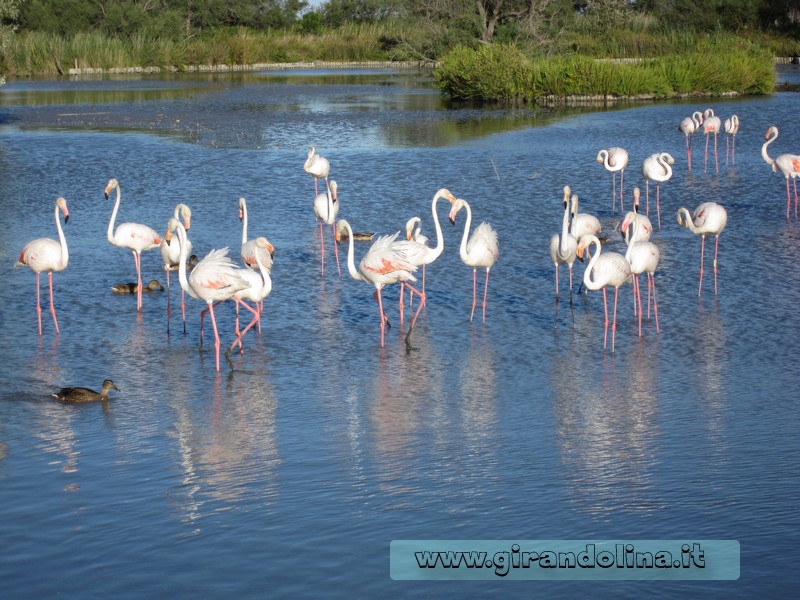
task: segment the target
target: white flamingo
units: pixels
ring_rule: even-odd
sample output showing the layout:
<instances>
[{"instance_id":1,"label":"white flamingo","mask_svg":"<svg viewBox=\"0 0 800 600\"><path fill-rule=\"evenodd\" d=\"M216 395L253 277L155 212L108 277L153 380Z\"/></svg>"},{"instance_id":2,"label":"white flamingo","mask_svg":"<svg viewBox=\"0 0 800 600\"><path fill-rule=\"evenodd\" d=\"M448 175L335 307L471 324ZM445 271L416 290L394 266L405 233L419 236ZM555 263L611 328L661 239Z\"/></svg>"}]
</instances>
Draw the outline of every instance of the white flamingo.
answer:
<instances>
[{"instance_id":1,"label":"white flamingo","mask_svg":"<svg viewBox=\"0 0 800 600\"><path fill-rule=\"evenodd\" d=\"M473 269L473 300L470 321L472 323L477 299L477 268L486 268L486 275L482 307L483 315L483 320L485 324L486 304L490 269L499 257L499 241L497 233L489 223L483 222L470 234L470 229L472 218L471 206L463 199L457 199L453 204L448 218L454 225L457 214L462 208L466 208L467 214L464 230L460 247L460 256L463 262Z\"/></svg>"},{"instance_id":2,"label":"white flamingo","mask_svg":"<svg viewBox=\"0 0 800 600\"><path fill-rule=\"evenodd\" d=\"M800 174L800 156L789 154L783 154L774 159L769 156L767 152L768 146L778 138L779 132L777 126L771 126L766 133L766 137L767 141L762 145L762 158L771 166L773 171L782 173L786 179L787 199L787 211L786 215L788 220L790 215L791 197L789 181L790 177L794 186L795 206L795 217L797 217L798 205L798 194L797 190L796 179Z\"/></svg>"},{"instance_id":3,"label":"white flamingo","mask_svg":"<svg viewBox=\"0 0 800 600\"><path fill-rule=\"evenodd\" d=\"M573 265L576 257L577 239L569 231L572 214L571 206L566 193L563 203L563 215L561 232L552 236L549 247L550 257L555 267L556 301L559 297L559 265L564 264L568 265L569 275L570 299L572 302L573 274Z\"/></svg>"},{"instance_id":4,"label":"white flamingo","mask_svg":"<svg viewBox=\"0 0 800 600\"><path fill-rule=\"evenodd\" d=\"M107 200L112 190L116 190L116 200L109 223L107 234L108 241L114 245L130 249L133 255L137 272L137 311L142 309L142 292L143 288L140 263L142 251L154 249L160 246L162 238L154 229L142 224L128 222L120 224L114 231L114 226L121 199L121 191L118 181L112 177L105 188L104 193Z\"/></svg>"},{"instance_id":5,"label":"white flamingo","mask_svg":"<svg viewBox=\"0 0 800 600\"><path fill-rule=\"evenodd\" d=\"M640 205L640 189L636 186L633 191L634 200L633 203L633 211L628 212L621 223L620 228L621 234L626 241L648 241L652 233L652 225L650 220L646 215L642 215L639 211ZM632 236L627 232L634 222L639 223L639 227L632 232Z\"/></svg>"},{"instance_id":6,"label":"white flamingo","mask_svg":"<svg viewBox=\"0 0 800 600\"><path fill-rule=\"evenodd\" d=\"M324 276L324 264L325 246L323 229L323 225L332 225L334 237L336 228L335 225L340 206L338 200L338 186L336 180L331 180L328 187L325 192L316 195L313 205L315 215L319 222L321 247L321 275ZM338 247L334 242L335 254L339 276L341 277L341 271L339 262Z\"/></svg>"},{"instance_id":7,"label":"white flamingo","mask_svg":"<svg viewBox=\"0 0 800 600\"><path fill-rule=\"evenodd\" d=\"M259 268L258 274L250 269L242 269L237 273L248 282L248 287L236 292L232 298L237 301L235 332L237 337L225 354L227 362L233 369L230 353L236 344L240 344L240 352L243 352L242 339L248 330L258 323L259 333L263 301L272 291L272 282L270 272L261 260L260 253L255 253L255 259ZM240 333L239 328L239 314L238 307L240 303L255 316L252 320ZM265 237L260 237L255 240L257 246L264 249L270 254L274 254L274 247ZM249 300L257 306L256 310L249 307L244 300Z\"/></svg>"},{"instance_id":8,"label":"white flamingo","mask_svg":"<svg viewBox=\"0 0 800 600\"><path fill-rule=\"evenodd\" d=\"M686 227L693 233L701 236L700 280L698 290L698 297L701 293L702 283L704 270L703 266L704 260L704 244L706 235L715 235L715 250L713 264L714 274L715 296L717 292L717 261L719 237L727 224L727 212L725 208L714 202L704 202L699 205L691 215L687 208L679 208L677 215L679 225Z\"/></svg>"},{"instance_id":9,"label":"white flamingo","mask_svg":"<svg viewBox=\"0 0 800 600\"><path fill-rule=\"evenodd\" d=\"M706 135L705 165L707 170L708 154L708 150L710 135L714 134L714 151L716 172L718 172L717 136L722 126L720 118L714 115L713 109L709 108L704 112L703 130Z\"/></svg>"},{"instance_id":10,"label":"white flamingo","mask_svg":"<svg viewBox=\"0 0 800 600\"><path fill-rule=\"evenodd\" d=\"M570 228L570 232L577 240L584 235L591 234L599 236L602 231L602 227L598 218L591 214L579 212L579 199L576 194L572 194L571 199L571 211L572 215ZM568 196L569 192L569 186L565 186L564 190L565 200Z\"/></svg>"},{"instance_id":11,"label":"white flamingo","mask_svg":"<svg viewBox=\"0 0 800 600\"><path fill-rule=\"evenodd\" d=\"M616 190L616 173L620 172L620 210L624 211L623 199L624 171L628 163L629 157L627 150L620 147L609 147L611 148L599 150L596 160L604 166L612 175L612 214L615 208Z\"/></svg>"},{"instance_id":12,"label":"white flamingo","mask_svg":"<svg viewBox=\"0 0 800 600\"><path fill-rule=\"evenodd\" d=\"M36 273L36 306L38 322L39 335L42 336L42 312L40 298L40 274L46 272L48 276L50 299L50 310L57 334L60 333L55 311L52 273L64 270L68 265L69 257L68 248L59 217L59 211L63 213L65 225L68 221L69 214L66 200L62 197L58 197L55 202L54 216L58 234L58 241L48 238L37 238L27 243L23 248L14 267L26 266Z\"/></svg>"},{"instance_id":13,"label":"white flamingo","mask_svg":"<svg viewBox=\"0 0 800 600\"><path fill-rule=\"evenodd\" d=\"M207 308L201 313L210 312L212 324L215 336L216 368L219 372L219 357L220 341L214 313L214 305L220 302L231 299L237 292L248 287L248 283L239 273L243 270L238 268L228 256L228 248L210 250L209 254L198 262L188 277L186 268L187 250L187 242L186 231L179 221L173 218L169 225L170 230L177 232L181 247L179 263L179 278L182 288L192 297L206 302Z\"/></svg>"},{"instance_id":14,"label":"white flamingo","mask_svg":"<svg viewBox=\"0 0 800 600\"><path fill-rule=\"evenodd\" d=\"M315 196L319 194L318 185L318 179L324 179L326 183L326 189L328 186L328 180L330 168L329 160L316 153L314 145L312 145L308 151L304 167L305 172L309 173L314 178L315 192Z\"/></svg>"},{"instance_id":15,"label":"white flamingo","mask_svg":"<svg viewBox=\"0 0 800 600\"><path fill-rule=\"evenodd\" d=\"M642 334L642 307L639 280L640 273L646 273L647 279L648 320L650 316L650 297L652 288L653 302L657 333L660 333L654 274L660 259L660 252L658 246L649 241L635 241L643 223L634 219L628 231L628 246L625 257L629 264L633 277L633 288L635 314L638 310L639 326L639 338Z\"/></svg>"},{"instance_id":16,"label":"white flamingo","mask_svg":"<svg viewBox=\"0 0 800 600\"><path fill-rule=\"evenodd\" d=\"M431 205L431 210L437 238L436 246L432 247L428 246L428 238L421 233L421 217L413 217L405 224L406 240L397 242L404 250L407 260L418 267L422 267L422 295L426 298L425 282L426 278L426 266L433 263L442 253L444 249L444 239L437 211L437 204L440 199L446 199L452 204L457 198L446 188L440 188L433 197ZM403 299L404 293L403 289L405 284L401 281L400 308L401 324L403 320ZM413 293L410 293L411 298L413 301Z\"/></svg>"},{"instance_id":17,"label":"white flamingo","mask_svg":"<svg viewBox=\"0 0 800 600\"><path fill-rule=\"evenodd\" d=\"M703 123L703 114L699 111L694 111L691 117L685 117L679 124L678 128L685 136L687 155L687 159L690 172L692 167L691 140L693 134L700 130Z\"/></svg>"},{"instance_id":18,"label":"white flamingo","mask_svg":"<svg viewBox=\"0 0 800 600\"><path fill-rule=\"evenodd\" d=\"M737 115L733 115L724 121L724 128L726 135L726 166L728 161L728 155L730 149L731 160L731 164L735 164L735 140L739 130L739 119Z\"/></svg>"},{"instance_id":19,"label":"white flamingo","mask_svg":"<svg viewBox=\"0 0 800 600\"><path fill-rule=\"evenodd\" d=\"M380 313L381 347L384 347L384 335L387 318L383 309L381 291L387 285L403 282L415 293L419 295L421 300L415 316L406 338L407 345L419 312L424 302L424 294L408 283L416 281L413 273L418 268L408 261L403 251L395 244L399 231L393 235L381 236L374 242L361 260L357 270L355 266L353 244L354 238L352 228L346 220L342 219L337 222L336 241L340 242L342 234L346 231L348 235L348 270L352 278L373 284L375 288L374 297L378 304Z\"/></svg>"},{"instance_id":20,"label":"white flamingo","mask_svg":"<svg viewBox=\"0 0 800 600\"><path fill-rule=\"evenodd\" d=\"M630 265L623 255L615 252L603 252L598 238L593 235L587 235L580 238L576 252L578 257L582 259L584 254L593 243L596 251L591 255L591 259L584 272L583 284L589 290L603 290L605 319L604 328L604 350L607 345L607 335L609 322L606 293L606 288L610 286L615 288L614 307L612 329L612 354L615 349L616 316L618 295L618 288L630 278L631 274Z\"/></svg>"},{"instance_id":21,"label":"white flamingo","mask_svg":"<svg viewBox=\"0 0 800 600\"><path fill-rule=\"evenodd\" d=\"M170 329L171 299L170 294L170 272L179 269L180 243L176 236L174 238L168 228L166 233L160 245L160 251L162 258L163 267L166 274L167 291L168 302L167 311L168 323L167 332L169 335ZM191 223L191 210L186 204L180 203L175 206L173 218L178 219L183 218L185 231L189 231ZM184 333L186 333L185 293L181 288L181 308L183 323ZM187 254L191 254L192 246L191 241L187 240Z\"/></svg>"},{"instance_id":22,"label":"white flamingo","mask_svg":"<svg viewBox=\"0 0 800 600\"><path fill-rule=\"evenodd\" d=\"M646 181L646 213L649 217L649 181L652 180L656 182L656 197L657 219L659 230L660 228L660 184L671 179L673 172L671 165L675 162L673 157L668 152L654 153L645 159L642 164L642 172Z\"/></svg>"}]
</instances>

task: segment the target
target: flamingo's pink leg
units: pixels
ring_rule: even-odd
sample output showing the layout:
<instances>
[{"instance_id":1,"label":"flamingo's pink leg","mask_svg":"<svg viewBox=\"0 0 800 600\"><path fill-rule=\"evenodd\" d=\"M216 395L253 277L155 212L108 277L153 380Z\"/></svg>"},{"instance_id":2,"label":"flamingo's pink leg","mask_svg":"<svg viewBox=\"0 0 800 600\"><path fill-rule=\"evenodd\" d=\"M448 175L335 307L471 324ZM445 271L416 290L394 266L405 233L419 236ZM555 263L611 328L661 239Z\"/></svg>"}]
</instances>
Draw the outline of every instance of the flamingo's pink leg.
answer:
<instances>
[{"instance_id":1,"label":"flamingo's pink leg","mask_svg":"<svg viewBox=\"0 0 800 600\"><path fill-rule=\"evenodd\" d=\"M614 353L615 345L616 318L617 305L618 293L619 288L617 286L615 289L614 309L612 329L612 354Z\"/></svg>"},{"instance_id":2,"label":"flamingo's pink leg","mask_svg":"<svg viewBox=\"0 0 800 600\"><path fill-rule=\"evenodd\" d=\"M321 276L324 277L324 261L325 249L323 229L323 224L321 220L319 223L320 232L321 252ZM315 181L316 183L316 178Z\"/></svg>"},{"instance_id":3,"label":"flamingo's pink leg","mask_svg":"<svg viewBox=\"0 0 800 600\"><path fill-rule=\"evenodd\" d=\"M714 277L715 291L715 295L717 295L717 262L718 248L719 236L717 235L715 239L715 250L713 268L714 266Z\"/></svg>"},{"instance_id":4,"label":"flamingo's pink leg","mask_svg":"<svg viewBox=\"0 0 800 600\"><path fill-rule=\"evenodd\" d=\"M137 310L141 310L142 306L142 281L140 263L140 255L137 251L132 251L134 258L136 268L137 272Z\"/></svg>"},{"instance_id":5,"label":"flamingo's pink leg","mask_svg":"<svg viewBox=\"0 0 800 600\"><path fill-rule=\"evenodd\" d=\"M490 269L487 267L486 274L484 291L482 308L483 316L483 323L485 323L486 309L487 297L488 289L489 275Z\"/></svg>"},{"instance_id":6,"label":"flamingo's pink leg","mask_svg":"<svg viewBox=\"0 0 800 600\"><path fill-rule=\"evenodd\" d=\"M653 296L653 302L655 319L656 321L657 333L660 333L660 329L659 325L657 304L656 291L654 278L654 274L650 273L650 279L652 280Z\"/></svg>"},{"instance_id":7,"label":"flamingo's pink leg","mask_svg":"<svg viewBox=\"0 0 800 600\"><path fill-rule=\"evenodd\" d=\"M38 271L36 274L36 307L38 322L39 335L42 336L42 326L41 317L42 311L40 301L40 274Z\"/></svg>"},{"instance_id":8,"label":"flamingo's pink leg","mask_svg":"<svg viewBox=\"0 0 800 600\"><path fill-rule=\"evenodd\" d=\"M208 306L210 312L212 323L213 328L215 336L216 365L216 370L219 371L219 355L220 341L213 308L214 304L213 306L210 302Z\"/></svg>"},{"instance_id":9,"label":"flamingo's pink leg","mask_svg":"<svg viewBox=\"0 0 800 600\"><path fill-rule=\"evenodd\" d=\"M703 265L704 261L704 246L705 236L704 233L701 237L701 250L700 273L700 278L698 292L698 297L700 297L701 293L703 275L704 271Z\"/></svg>"},{"instance_id":10,"label":"flamingo's pink leg","mask_svg":"<svg viewBox=\"0 0 800 600\"><path fill-rule=\"evenodd\" d=\"M56 331L56 334L59 334L60 332L56 316L56 313L54 304L53 281L53 275L51 271L48 274L49 285L50 299L50 311L52 315Z\"/></svg>"},{"instance_id":11,"label":"flamingo's pink leg","mask_svg":"<svg viewBox=\"0 0 800 600\"><path fill-rule=\"evenodd\" d=\"M476 277L477 269L473 269L473 300L470 321L471 324L473 320L475 307L476 307L477 281Z\"/></svg>"},{"instance_id":12,"label":"flamingo's pink leg","mask_svg":"<svg viewBox=\"0 0 800 600\"><path fill-rule=\"evenodd\" d=\"M338 248L338 244L334 243L334 248L337 265L337 271L340 278L341 278L341 271L339 257ZM332 225L332 227L334 235L335 240L336 225L335 221Z\"/></svg>"},{"instance_id":13,"label":"flamingo's pink leg","mask_svg":"<svg viewBox=\"0 0 800 600\"><path fill-rule=\"evenodd\" d=\"M606 289L607 288L603 287L604 307L604 313L605 317L604 326L604 351L606 348L607 344L608 322L609 324L608 315L607 304Z\"/></svg>"}]
</instances>

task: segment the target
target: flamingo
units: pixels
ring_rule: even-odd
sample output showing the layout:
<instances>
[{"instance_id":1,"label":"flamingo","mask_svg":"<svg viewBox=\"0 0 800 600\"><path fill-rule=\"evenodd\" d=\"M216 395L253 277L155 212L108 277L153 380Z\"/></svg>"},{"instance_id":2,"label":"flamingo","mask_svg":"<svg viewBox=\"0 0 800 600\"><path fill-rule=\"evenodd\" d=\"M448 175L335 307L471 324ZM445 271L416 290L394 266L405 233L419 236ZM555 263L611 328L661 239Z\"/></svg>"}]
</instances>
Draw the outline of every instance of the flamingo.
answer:
<instances>
[{"instance_id":1,"label":"flamingo","mask_svg":"<svg viewBox=\"0 0 800 600\"><path fill-rule=\"evenodd\" d=\"M433 197L431 205L431 210L437 237L436 247L427 246L428 238L421 233L421 217L412 217L406 224L406 240L397 242L405 251L407 260L418 267L422 266L422 288L423 298L426 298L425 284L426 278L426 265L431 264L440 256L444 249L444 239L437 211L437 204L440 199L446 199L452 204L457 198L446 188L440 188ZM401 281L400 307L402 324L403 298L403 291L404 283ZM413 292L410 297L413 301Z\"/></svg>"},{"instance_id":2,"label":"flamingo","mask_svg":"<svg viewBox=\"0 0 800 600\"><path fill-rule=\"evenodd\" d=\"M231 299L236 293L248 287L248 282L240 275L241 269L237 268L228 256L228 248L211 250L194 268L188 278L186 265L187 253L187 239L186 232L182 224L177 219L171 218L169 225L169 229L176 232L180 241L179 280L182 288L192 297L207 303L206 311L210 312L212 324L215 336L216 368L219 372L219 357L220 341L214 313L214 304Z\"/></svg>"},{"instance_id":3,"label":"flamingo","mask_svg":"<svg viewBox=\"0 0 800 600\"><path fill-rule=\"evenodd\" d=\"M774 159L769 156L767 152L768 146L777 139L779 132L777 126L771 126L766 133L766 137L767 141L762 145L762 157L772 168L773 172L781 172L786 179L787 197L787 220L790 216L791 196L789 182L790 176L794 185L795 205L795 217L797 217L798 205L798 194L797 190L796 179L800 174L800 156L789 154L783 154Z\"/></svg>"},{"instance_id":4,"label":"flamingo","mask_svg":"<svg viewBox=\"0 0 800 600\"><path fill-rule=\"evenodd\" d=\"M733 115L724 121L724 128L726 135L726 166L728 160L729 146L730 144L731 164L735 164L735 138L739 129L739 119L737 115Z\"/></svg>"},{"instance_id":5,"label":"flamingo","mask_svg":"<svg viewBox=\"0 0 800 600\"><path fill-rule=\"evenodd\" d=\"M477 284L477 268L486 267L486 276L483 299L483 322L485 323L486 304L490 269L499 257L499 242L497 233L488 222L482 223L469 235L472 218L471 206L464 199L457 199L453 204L448 219L454 224L456 215L462 208L466 208L467 214L464 230L460 247L460 256L462 261L473 269L473 299L470 323L472 323L476 304Z\"/></svg>"},{"instance_id":6,"label":"flamingo","mask_svg":"<svg viewBox=\"0 0 800 600\"><path fill-rule=\"evenodd\" d=\"M616 194L616 172L620 172L620 210L624 211L623 202L623 193L624 171L628 163L629 157L628 152L624 149L620 147L609 147L611 148L599 150L596 161L604 165L605 169L612 173L612 214L614 210Z\"/></svg>"},{"instance_id":7,"label":"flamingo","mask_svg":"<svg viewBox=\"0 0 800 600\"><path fill-rule=\"evenodd\" d=\"M374 296L378 304L380 312L381 347L384 347L384 340L385 324L387 320L382 304L381 291L386 285L402 282L406 284L412 292L420 295L421 301L406 337L406 344L410 347L409 338L420 310L424 303L424 294L408 283L416 281L413 272L417 270L416 266L408 261L404 251L395 244L399 231L393 235L381 236L374 242L361 260L357 270L355 266L353 246L353 230L347 221L343 219L337 222L335 241L339 243L344 232L348 233L348 270L352 278L361 281L372 283L375 287Z\"/></svg>"},{"instance_id":8,"label":"flamingo","mask_svg":"<svg viewBox=\"0 0 800 600\"><path fill-rule=\"evenodd\" d=\"M593 235L585 235L579 240L576 252L578 258L582 260L584 252L594 243L597 251L591 255L591 259L584 272L583 284L589 290L603 290L605 318L604 351L607 345L607 335L609 322L607 304L606 289L609 285L615 288L614 308L612 330L612 355L615 349L616 316L618 295L618 288L631 277L631 266L624 256L615 252L603 252L598 238Z\"/></svg>"},{"instance_id":9,"label":"flamingo","mask_svg":"<svg viewBox=\"0 0 800 600\"><path fill-rule=\"evenodd\" d=\"M634 198L633 211L627 213L620 226L620 230L625 241L648 241L652 233L652 225L650 219L645 215L639 214L640 200L640 189L636 186L633 192ZM628 230L635 221L640 226L634 230L628 235Z\"/></svg>"},{"instance_id":10,"label":"flamingo","mask_svg":"<svg viewBox=\"0 0 800 600\"><path fill-rule=\"evenodd\" d=\"M571 216L570 204L566 193L563 203L564 211L562 222L562 229L560 234L556 234L551 237L549 249L551 259L555 267L556 297L557 302L559 298L559 284L558 269L560 264L566 264L569 270L570 300L572 303L572 269L576 257L577 239L569 232Z\"/></svg>"},{"instance_id":11,"label":"flamingo","mask_svg":"<svg viewBox=\"0 0 800 600\"><path fill-rule=\"evenodd\" d=\"M701 236L700 282L698 289L698 298L701 293L703 275L704 245L706 235L715 235L715 249L713 265L714 271L715 295L717 294L717 261L719 237L727 224L727 212L725 208L714 202L703 202L690 214L687 208L679 208L677 215L679 225L686 227L693 233Z\"/></svg>"},{"instance_id":12,"label":"flamingo","mask_svg":"<svg viewBox=\"0 0 800 600\"><path fill-rule=\"evenodd\" d=\"M691 136L699 130L704 122L703 113L699 111L694 111L691 117L685 117L679 124L678 128L685 136L687 152L687 158L690 172L692 167L691 144Z\"/></svg>"},{"instance_id":13,"label":"flamingo","mask_svg":"<svg viewBox=\"0 0 800 600\"><path fill-rule=\"evenodd\" d=\"M230 353L236 344L240 344L240 351L243 352L243 345L241 341L247 331L260 321L262 311L258 309L251 309L243 300L249 300L259 307L263 301L270 293L272 289L272 283L270 273L261 260L260 253L256 252L255 257L260 272L255 272L250 269L241 269L238 274L248 282L249 286L233 294L233 299L237 301L236 320L235 332L237 337L225 354L228 363L233 369ZM244 330L239 333L238 307L240 303L253 313L254 317ZM260 237L255 240L257 246L267 251L271 256L274 252L274 248L265 237Z\"/></svg>"},{"instance_id":14,"label":"flamingo","mask_svg":"<svg viewBox=\"0 0 800 600\"><path fill-rule=\"evenodd\" d=\"M53 282L52 273L63 271L68 265L69 257L68 248L59 217L59 210L64 214L64 223L68 222L69 214L66 200L62 197L58 197L55 202L54 216L58 234L58 241L48 238L38 238L27 243L23 248L14 267L26 266L36 273L36 307L37 311L39 335L42 336L42 312L40 300L40 275L43 271L48 274L50 301L50 310L56 330L56 334L60 334L54 303Z\"/></svg>"},{"instance_id":15,"label":"flamingo","mask_svg":"<svg viewBox=\"0 0 800 600\"><path fill-rule=\"evenodd\" d=\"M326 187L328 187L328 179L330 168L329 160L316 153L315 148L313 144L308 151L304 167L305 172L311 174L314 179L315 189L315 196L319 195L318 184L318 179L324 179L326 183Z\"/></svg>"},{"instance_id":16,"label":"flamingo","mask_svg":"<svg viewBox=\"0 0 800 600\"><path fill-rule=\"evenodd\" d=\"M593 215L579 212L579 200L577 195L573 194L571 198L572 210L572 216L571 220L570 233L577 239L584 235L589 234L599 235L602 231L602 227L598 218ZM564 197L565 201L569 196L570 190L569 186L564 186Z\"/></svg>"},{"instance_id":17,"label":"flamingo","mask_svg":"<svg viewBox=\"0 0 800 600\"><path fill-rule=\"evenodd\" d=\"M319 222L321 246L321 273L324 277L324 260L325 248L323 228L323 224L328 225L332 225L335 238L335 222L340 208L337 191L338 187L336 180L331 180L326 191L316 196L313 205L314 212ZM339 262L338 247L334 242L334 247L337 264L337 270L341 278L341 271Z\"/></svg>"},{"instance_id":18,"label":"flamingo","mask_svg":"<svg viewBox=\"0 0 800 600\"><path fill-rule=\"evenodd\" d=\"M652 180L656 181L657 196L656 201L658 226L660 230L660 183L668 181L673 175L672 165L674 164L674 158L666 152L652 154L643 161L642 168L642 172L646 180L646 212L649 217L649 181Z\"/></svg>"},{"instance_id":19,"label":"flamingo","mask_svg":"<svg viewBox=\"0 0 800 600\"><path fill-rule=\"evenodd\" d=\"M720 118L715 116L713 109L709 108L704 112L703 130L706 135L705 164L707 171L708 152L709 140L712 133L714 134L714 150L716 170L718 172L717 140L717 136L722 126Z\"/></svg>"},{"instance_id":20,"label":"flamingo","mask_svg":"<svg viewBox=\"0 0 800 600\"><path fill-rule=\"evenodd\" d=\"M267 269L271 271L273 264L273 256L263 248L258 247L254 240L248 240L248 213L246 199L240 196L238 203L239 211L239 218L242 223L242 234L241 257L243 261L247 266L255 271L259 270L258 264L255 258L255 253L259 253L261 261ZM259 310L263 310L263 305L259 304ZM257 327L260 333L260 320Z\"/></svg>"},{"instance_id":21,"label":"flamingo","mask_svg":"<svg viewBox=\"0 0 800 600\"><path fill-rule=\"evenodd\" d=\"M643 223L635 218L627 231L628 235L628 246L625 257L629 264L633 276L634 296L634 308L638 306L639 328L639 338L642 334L642 309L639 279L641 273L647 273L648 299L648 320L650 309L650 293L652 288L654 310L657 332L660 333L658 318L658 313L654 274L660 259L660 252L658 246L649 241L636 241Z\"/></svg>"},{"instance_id":22,"label":"flamingo","mask_svg":"<svg viewBox=\"0 0 800 600\"><path fill-rule=\"evenodd\" d=\"M121 191L118 181L112 177L103 191L107 200L111 191L116 189L116 200L109 223L107 234L108 241L112 244L121 247L128 248L132 251L137 272L137 310L142 310L142 283L140 259L142 251L154 249L160 246L162 239L155 230L145 225L136 223L122 223L114 231L114 226L121 199Z\"/></svg>"},{"instance_id":23,"label":"flamingo","mask_svg":"<svg viewBox=\"0 0 800 600\"><path fill-rule=\"evenodd\" d=\"M166 275L168 305L167 310L168 324L167 331L168 335L170 331L171 298L170 297L170 272L177 270L179 266L180 246L178 239L172 237L171 233L168 229L160 245L160 250L164 268ZM191 222L191 210L186 204L180 203L175 206L173 218L178 219L182 217L184 220L184 227L187 232L190 228ZM181 305L184 333L186 333L185 292L181 288ZM191 253L192 246L190 241L187 239L187 254Z\"/></svg>"}]
</instances>

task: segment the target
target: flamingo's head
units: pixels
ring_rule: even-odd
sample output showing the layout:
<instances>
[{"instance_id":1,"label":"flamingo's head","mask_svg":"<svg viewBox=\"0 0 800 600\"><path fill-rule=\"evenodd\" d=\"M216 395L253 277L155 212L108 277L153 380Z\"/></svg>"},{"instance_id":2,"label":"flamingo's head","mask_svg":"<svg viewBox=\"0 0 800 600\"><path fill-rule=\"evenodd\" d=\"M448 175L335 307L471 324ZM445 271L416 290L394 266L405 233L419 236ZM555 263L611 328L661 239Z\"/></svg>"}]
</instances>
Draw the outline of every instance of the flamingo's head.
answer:
<instances>
[{"instance_id":1,"label":"flamingo's head","mask_svg":"<svg viewBox=\"0 0 800 600\"><path fill-rule=\"evenodd\" d=\"M330 180L329 185L330 190L332 198L332 202L337 202L338 198L338 185L336 181L334 180Z\"/></svg>"},{"instance_id":2,"label":"flamingo's head","mask_svg":"<svg viewBox=\"0 0 800 600\"><path fill-rule=\"evenodd\" d=\"M257 247L265 249L269 254L271 258L273 258L275 249L271 243L264 237L258 237L255 242Z\"/></svg>"},{"instance_id":3,"label":"flamingo's head","mask_svg":"<svg viewBox=\"0 0 800 600\"><path fill-rule=\"evenodd\" d=\"M64 215L64 220L65 224L69 221L69 212L67 207L67 203L66 198L60 197L56 199L56 204L58 208Z\"/></svg>"},{"instance_id":4,"label":"flamingo's head","mask_svg":"<svg viewBox=\"0 0 800 600\"><path fill-rule=\"evenodd\" d=\"M456 201L456 197L446 188L441 188L436 192L435 198L443 198L448 200L452 205Z\"/></svg>"},{"instance_id":5,"label":"flamingo's head","mask_svg":"<svg viewBox=\"0 0 800 600\"><path fill-rule=\"evenodd\" d=\"M343 233L348 229L349 225L347 221L343 219L337 221L336 229L334 237L336 243L340 243L342 238Z\"/></svg>"},{"instance_id":6,"label":"flamingo's head","mask_svg":"<svg viewBox=\"0 0 800 600\"><path fill-rule=\"evenodd\" d=\"M773 135L777 136L778 134L778 130L776 126L772 126L766 131L765 138L765 139L769 139Z\"/></svg>"},{"instance_id":7,"label":"flamingo's head","mask_svg":"<svg viewBox=\"0 0 800 600\"><path fill-rule=\"evenodd\" d=\"M241 197L240 196L238 203L238 217L240 221L242 221L244 217L244 212L246 208L246 202L245 198Z\"/></svg>"},{"instance_id":8,"label":"flamingo's head","mask_svg":"<svg viewBox=\"0 0 800 600\"><path fill-rule=\"evenodd\" d=\"M452 207L448 217L451 222L454 226L457 213L464 207L465 201L461 199L456 199Z\"/></svg>"},{"instance_id":9,"label":"flamingo's head","mask_svg":"<svg viewBox=\"0 0 800 600\"><path fill-rule=\"evenodd\" d=\"M113 178L108 181L107 185L104 190L104 194L107 200L111 191L118 188L119 185L117 179Z\"/></svg>"}]
</instances>

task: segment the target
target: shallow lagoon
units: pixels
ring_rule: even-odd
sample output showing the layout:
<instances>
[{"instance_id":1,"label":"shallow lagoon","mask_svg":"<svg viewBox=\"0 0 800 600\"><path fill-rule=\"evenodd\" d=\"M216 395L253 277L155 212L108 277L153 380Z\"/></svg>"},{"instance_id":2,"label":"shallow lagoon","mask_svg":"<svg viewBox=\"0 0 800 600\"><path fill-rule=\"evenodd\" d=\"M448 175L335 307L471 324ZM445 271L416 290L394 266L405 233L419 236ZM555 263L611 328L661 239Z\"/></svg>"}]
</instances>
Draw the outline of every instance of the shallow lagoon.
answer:
<instances>
[{"instance_id":1,"label":"shallow lagoon","mask_svg":"<svg viewBox=\"0 0 800 600\"><path fill-rule=\"evenodd\" d=\"M0 399L0 531L8 542L0 573L10 597L84 597L312 595L421 597L445 593L477 598L498 590L516 596L786 596L799 582L788 558L798 542L797 417L798 221L785 219L785 183L760 158L765 130L775 123L782 131L770 154L799 151L800 124L790 119L797 95L557 111L447 109L422 72L370 72L309 72L12 82L0 89L0 198L5 224L0 240L3 263ZM267 298L262 335L249 335L232 371L214 369L213 345L198 346L199 302L190 299L186 336L173 312L171 336L166 333L166 293L145 296L143 312L136 314L134 297L112 295L110 285L135 278L132 256L104 239L112 204L101 193L110 176L122 184L120 219L147 223L161 232L178 201L193 207L191 236L197 253L241 243L236 200L248 198L251 237L265 234L276 248L272 295ZM736 582L619 583L395 582L389 576L389 542L396 539L587 539L739 539L742 577ZM313 183L301 167L311 143L330 160L339 188L342 215L358 230L392 234L417 213L433 238L429 199L442 185L471 202L477 221L489 220L500 234L501 258L491 273L487 322L468 323L472 273L457 257L464 216L452 227L440 207L447 249L427 275L428 300L407 352L397 314L397 288L385 291L392 327L382 350L372 287L335 273L329 238L325 279L319 273L319 233L311 209ZM567 301L555 308L548 240L561 224L561 187L571 184L585 210L599 216L618 251L609 174L594 160L598 149L623 145L633 157L626 178L626 207L644 156L664 149L676 158L675 175L662 189L662 229L652 236L663 256L657 277L661 333L648 321L639 339L628 286L621 288L616 352L603 351L602 299L598 293L576 297L573 322ZM53 201L60 194L69 200L70 267L55 276L60 336L45 311L42 338L37 335L32 272L12 266L28 239L54 236ZM700 240L675 223L675 211L710 199L726 205L730 220L720 242L719 294L715 299L707 270L702 298L696 296ZM735 164L725 165L725 136L719 137L720 171L702 169L702 138L696 138L692 173L687 168L680 118L711 105L720 116L740 115ZM63 385L98 386L108 376L123 390L107 405L58 405L48 395ZM232 342L233 308L217 309L223 344ZM164 279L157 253L143 255L144 278Z\"/></svg>"}]
</instances>

